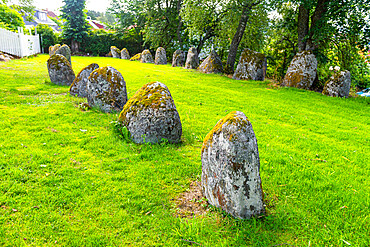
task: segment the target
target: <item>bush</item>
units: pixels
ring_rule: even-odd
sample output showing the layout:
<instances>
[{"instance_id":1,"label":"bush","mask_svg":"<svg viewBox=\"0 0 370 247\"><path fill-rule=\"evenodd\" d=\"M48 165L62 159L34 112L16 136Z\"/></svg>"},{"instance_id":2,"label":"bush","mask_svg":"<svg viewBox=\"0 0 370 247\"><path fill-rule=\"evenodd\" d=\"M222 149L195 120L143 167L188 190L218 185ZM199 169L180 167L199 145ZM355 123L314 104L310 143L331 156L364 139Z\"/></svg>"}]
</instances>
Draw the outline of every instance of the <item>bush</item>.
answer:
<instances>
[{"instance_id":1,"label":"bush","mask_svg":"<svg viewBox=\"0 0 370 247\"><path fill-rule=\"evenodd\" d=\"M17 31L18 27L25 27L25 24L21 15L21 14L5 5L1 4L0 5L0 27L4 28L11 31Z\"/></svg>"},{"instance_id":2,"label":"bush","mask_svg":"<svg viewBox=\"0 0 370 247\"><path fill-rule=\"evenodd\" d=\"M36 27L37 33L41 35L42 40L41 45L44 53L48 53L49 46L52 46L58 43L59 43L59 36L55 33L51 27L45 24L38 24Z\"/></svg>"}]
</instances>

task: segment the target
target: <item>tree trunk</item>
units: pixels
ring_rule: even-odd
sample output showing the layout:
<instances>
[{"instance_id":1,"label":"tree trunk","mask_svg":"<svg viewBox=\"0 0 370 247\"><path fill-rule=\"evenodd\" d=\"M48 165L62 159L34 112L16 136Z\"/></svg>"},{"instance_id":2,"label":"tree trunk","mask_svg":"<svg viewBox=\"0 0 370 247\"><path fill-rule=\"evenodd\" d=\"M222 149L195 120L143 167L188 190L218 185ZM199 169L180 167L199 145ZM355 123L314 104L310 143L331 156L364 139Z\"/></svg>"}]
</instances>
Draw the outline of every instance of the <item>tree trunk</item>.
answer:
<instances>
[{"instance_id":1,"label":"tree trunk","mask_svg":"<svg viewBox=\"0 0 370 247\"><path fill-rule=\"evenodd\" d=\"M180 50L181 49L183 48L182 45L181 28L182 30L182 19L180 14L182 2L182 0L178 0L177 7L179 21L177 29L177 35L179 43Z\"/></svg>"},{"instance_id":2,"label":"tree trunk","mask_svg":"<svg viewBox=\"0 0 370 247\"><path fill-rule=\"evenodd\" d=\"M75 41L77 40L72 39L71 42L71 47L72 53L78 53L79 51L79 44L80 46L79 42Z\"/></svg>"},{"instance_id":3,"label":"tree trunk","mask_svg":"<svg viewBox=\"0 0 370 247\"><path fill-rule=\"evenodd\" d=\"M240 43L243 37L244 32L246 27L246 25L249 19L251 8L250 6L244 6L242 12L238 27L236 33L235 33L230 46L227 61L227 63L223 71L227 74L232 74L234 71L234 66L236 58L237 51Z\"/></svg>"},{"instance_id":4,"label":"tree trunk","mask_svg":"<svg viewBox=\"0 0 370 247\"><path fill-rule=\"evenodd\" d=\"M328 10L328 8L327 4L330 0L318 0L317 3L315 10L312 16L311 17L311 26L309 32L309 37L307 41L306 50L314 50L318 48L318 43L314 39L314 35L316 31L317 33L320 27L320 22L324 21L323 18Z\"/></svg>"},{"instance_id":5,"label":"tree trunk","mask_svg":"<svg viewBox=\"0 0 370 247\"><path fill-rule=\"evenodd\" d=\"M206 35L202 38L201 39L197 47L197 51L198 55L199 55L202 48L205 42L205 41L209 39L215 35L213 29L211 30L210 28L208 31L207 29Z\"/></svg>"},{"instance_id":6,"label":"tree trunk","mask_svg":"<svg viewBox=\"0 0 370 247\"><path fill-rule=\"evenodd\" d=\"M299 7L298 18L298 52L302 52L302 51L306 50L306 41L309 31L309 11L302 3Z\"/></svg>"}]
</instances>

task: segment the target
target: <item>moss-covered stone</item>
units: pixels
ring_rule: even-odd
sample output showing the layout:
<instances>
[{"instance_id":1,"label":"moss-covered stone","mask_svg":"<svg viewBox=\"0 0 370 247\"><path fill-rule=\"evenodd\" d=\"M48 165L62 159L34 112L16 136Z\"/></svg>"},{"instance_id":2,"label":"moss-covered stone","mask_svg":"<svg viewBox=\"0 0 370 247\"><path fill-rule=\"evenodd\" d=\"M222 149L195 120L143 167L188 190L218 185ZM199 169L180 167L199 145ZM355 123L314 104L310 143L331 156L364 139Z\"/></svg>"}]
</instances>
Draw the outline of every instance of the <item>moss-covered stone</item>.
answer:
<instances>
[{"instance_id":1,"label":"moss-covered stone","mask_svg":"<svg viewBox=\"0 0 370 247\"><path fill-rule=\"evenodd\" d=\"M157 51L156 49L155 60L155 64L158 65L163 65L167 64L167 60L166 53L165 49L162 47L158 47Z\"/></svg>"},{"instance_id":2,"label":"moss-covered stone","mask_svg":"<svg viewBox=\"0 0 370 247\"><path fill-rule=\"evenodd\" d=\"M140 61L141 59L141 53L139 53L135 55L129 60L132 61Z\"/></svg>"},{"instance_id":3,"label":"moss-covered stone","mask_svg":"<svg viewBox=\"0 0 370 247\"><path fill-rule=\"evenodd\" d=\"M144 50L141 54L141 63L154 63L154 62L151 52L148 50Z\"/></svg>"},{"instance_id":4,"label":"moss-covered stone","mask_svg":"<svg viewBox=\"0 0 370 247\"><path fill-rule=\"evenodd\" d=\"M121 51L121 59L124 59L129 60L130 58L130 56L128 50L125 48L124 47Z\"/></svg>"},{"instance_id":5,"label":"moss-covered stone","mask_svg":"<svg viewBox=\"0 0 370 247\"><path fill-rule=\"evenodd\" d=\"M51 46L49 48L49 54L50 56L55 55L55 52L62 46L59 44L55 44L57 45Z\"/></svg>"},{"instance_id":6,"label":"moss-covered stone","mask_svg":"<svg viewBox=\"0 0 370 247\"><path fill-rule=\"evenodd\" d=\"M59 54L55 54L50 57L47 62L47 66L50 79L52 83L59 85L71 85L75 78L75 75L72 68L70 63L69 62L64 56Z\"/></svg>"},{"instance_id":7,"label":"moss-covered stone","mask_svg":"<svg viewBox=\"0 0 370 247\"><path fill-rule=\"evenodd\" d=\"M117 70L109 66L96 69L91 73L88 79L87 86L87 97L88 103L90 107L96 107L104 112L121 111L123 107L127 101L127 96L126 85L124 80L122 76Z\"/></svg>"},{"instance_id":8,"label":"moss-covered stone","mask_svg":"<svg viewBox=\"0 0 370 247\"><path fill-rule=\"evenodd\" d=\"M87 85L88 79L90 75L95 69L99 68L98 64L94 63L93 63L88 66L84 68L80 71L75 79L72 84L69 91L72 96L85 97L87 97Z\"/></svg>"},{"instance_id":9,"label":"moss-covered stone","mask_svg":"<svg viewBox=\"0 0 370 247\"><path fill-rule=\"evenodd\" d=\"M191 47L188 52L186 61L185 66L186 69L197 69L199 65L199 58L197 50L195 47Z\"/></svg>"},{"instance_id":10,"label":"moss-covered stone","mask_svg":"<svg viewBox=\"0 0 370 247\"><path fill-rule=\"evenodd\" d=\"M64 44L58 48L55 52L55 54L59 54L64 56L68 60L71 65L72 65L71 60L71 51L68 45Z\"/></svg>"},{"instance_id":11,"label":"moss-covered stone","mask_svg":"<svg viewBox=\"0 0 370 247\"><path fill-rule=\"evenodd\" d=\"M171 143L177 143L181 141L182 128L180 118L171 95L167 87L163 83L157 82L152 82L145 85L135 93L135 95L130 98L120 114L118 121L122 123L129 130L131 138L135 143L146 143L144 142L157 143L165 139Z\"/></svg>"},{"instance_id":12,"label":"moss-covered stone","mask_svg":"<svg viewBox=\"0 0 370 247\"><path fill-rule=\"evenodd\" d=\"M223 71L223 65L221 60L217 53L213 50L212 50L210 55L205 59L199 67L198 70L204 73L222 73Z\"/></svg>"},{"instance_id":13,"label":"moss-covered stone","mask_svg":"<svg viewBox=\"0 0 370 247\"><path fill-rule=\"evenodd\" d=\"M110 49L111 51L112 57L115 58L121 58L121 52L117 47L113 46L112 45Z\"/></svg>"},{"instance_id":14,"label":"moss-covered stone","mask_svg":"<svg viewBox=\"0 0 370 247\"><path fill-rule=\"evenodd\" d=\"M333 97L343 97L347 98L349 96L351 81L351 75L349 71L341 71L333 74L325 85L322 94Z\"/></svg>"},{"instance_id":15,"label":"moss-covered stone","mask_svg":"<svg viewBox=\"0 0 370 247\"><path fill-rule=\"evenodd\" d=\"M240 57L238 65L234 73L233 78L238 80L242 79L247 80L258 80L263 81L265 77L267 65L267 61L265 55L261 53L248 49L244 49Z\"/></svg>"},{"instance_id":16,"label":"moss-covered stone","mask_svg":"<svg viewBox=\"0 0 370 247\"><path fill-rule=\"evenodd\" d=\"M180 50L181 49L179 49L175 51L173 55L172 63L172 67L181 67L185 65L185 52Z\"/></svg>"}]
</instances>

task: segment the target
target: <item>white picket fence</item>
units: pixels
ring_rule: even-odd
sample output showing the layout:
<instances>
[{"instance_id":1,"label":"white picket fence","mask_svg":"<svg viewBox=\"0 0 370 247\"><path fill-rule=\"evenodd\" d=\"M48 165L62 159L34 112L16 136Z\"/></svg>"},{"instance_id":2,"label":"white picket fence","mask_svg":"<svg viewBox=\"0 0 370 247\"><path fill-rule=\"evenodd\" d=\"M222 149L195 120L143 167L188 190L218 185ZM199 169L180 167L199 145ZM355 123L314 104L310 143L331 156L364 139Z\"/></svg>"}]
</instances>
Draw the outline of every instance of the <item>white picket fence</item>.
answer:
<instances>
[{"instance_id":1,"label":"white picket fence","mask_svg":"<svg viewBox=\"0 0 370 247\"><path fill-rule=\"evenodd\" d=\"M20 57L30 56L41 52L40 45L40 39L38 34L34 35L28 35L24 34L23 28L18 28L18 33L16 33L0 28L0 51L13 55Z\"/></svg>"}]
</instances>

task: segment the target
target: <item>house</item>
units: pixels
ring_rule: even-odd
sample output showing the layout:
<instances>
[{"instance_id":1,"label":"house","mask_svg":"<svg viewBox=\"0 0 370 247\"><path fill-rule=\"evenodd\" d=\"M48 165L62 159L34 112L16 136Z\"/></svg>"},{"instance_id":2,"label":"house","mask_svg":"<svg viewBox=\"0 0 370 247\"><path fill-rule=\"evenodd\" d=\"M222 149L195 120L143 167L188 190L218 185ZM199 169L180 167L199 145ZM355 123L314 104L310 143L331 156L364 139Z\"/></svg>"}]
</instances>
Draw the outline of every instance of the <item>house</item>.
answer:
<instances>
[{"instance_id":1,"label":"house","mask_svg":"<svg viewBox=\"0 0 370 247\"><path fill-rule=\"evenodd\" d=\"M39 24L45 24L51 27L54 31L59 32L61 31L60 27L53 21L48 17L48 13L47 11L39 10L35 9L35 13L33 17L33 20L29 21L27 17L27 14L23 16L23 19L25 23L26 28L36 27Z\"/></svg>"},{"instance_id":2,"label":"house","mask_svg":"<svg viewBox=\"0 0 370 247\"><path fill-rule=\"evenodd\" d=\"M96 20L92 20L90 16L87 16L87 20L88 24L92 27L92 29L96 30L97 29L101 29L105 30L106 26L98 21Z\"/></svg>"}]
</instances>

